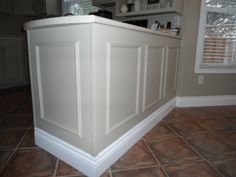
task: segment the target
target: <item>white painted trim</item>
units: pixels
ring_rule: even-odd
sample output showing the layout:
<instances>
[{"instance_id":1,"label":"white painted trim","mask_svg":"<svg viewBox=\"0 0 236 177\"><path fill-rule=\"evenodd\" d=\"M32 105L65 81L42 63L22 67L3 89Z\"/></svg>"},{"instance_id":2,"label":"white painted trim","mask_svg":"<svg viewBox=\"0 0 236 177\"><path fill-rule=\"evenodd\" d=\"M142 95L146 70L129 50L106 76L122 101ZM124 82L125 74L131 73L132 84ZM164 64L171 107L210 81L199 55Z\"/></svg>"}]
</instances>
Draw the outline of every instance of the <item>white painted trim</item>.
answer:
<instances>
[{"instance_id":1,"label":"white painted trim","mask_svg":"<svg viewBox=\"0 0 236 177\"><path fill-rule=\"evenodd\" d=\"M123 135L123 136L118 139L101 152L95 157L94 157L87 153L69 144L46 132L40 129L35 128L35 141L37 145L49 152L60 159L61 159L70 165L79 170L89 177L98 177L108 168L124 154L130 148L148 132L175 107L176 103L176 99L175 98L170 101L161 107L145 119Z\"/></svg>"},{"instance_id":2,"label":"white painted trim","mask_svg":"<svg viewBox=\"0 0 236 177\"><path fill-rule=\"evenodd\" d=\"M184 97L176 97L176 107L196 107L211 106L215 106L232 105L236 105L236 95L223 95L221 96L202 96Z\"/></svg>"}]
</instances>

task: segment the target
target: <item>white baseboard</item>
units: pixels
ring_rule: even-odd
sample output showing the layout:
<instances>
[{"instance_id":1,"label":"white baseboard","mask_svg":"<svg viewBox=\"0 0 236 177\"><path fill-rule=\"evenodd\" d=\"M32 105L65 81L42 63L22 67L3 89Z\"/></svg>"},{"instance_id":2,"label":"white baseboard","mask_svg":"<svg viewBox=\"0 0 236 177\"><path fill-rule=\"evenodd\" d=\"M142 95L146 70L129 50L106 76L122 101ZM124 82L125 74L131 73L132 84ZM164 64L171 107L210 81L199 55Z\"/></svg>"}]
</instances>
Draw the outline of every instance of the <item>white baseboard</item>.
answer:
<instances>
[{"instance_id":1,"label":"white baseboard","mask_svg":"<svg viewBox=\"0 0 236 177\"><path fill-rule=\"evenodd\" d=\"M212 106L217 106L232 105L236 105L236 95L224 95L222 96L202 96L184 97L176 97L176 107L195 107Z\"/></svg>"},{"instance_id":2,"label":"white baseboard","mask_svg":"<svg viewBox=\"0 0 236 177\"><path fill-rule=\"evenodd\" d=\"M35 141L37 145L49 152L60 159L66 162L70 165L79 170L89 177L98 177L116 161L130 148L148 132L176 106L176 99L173 99L167 103L160 108L149 116L118 139L110 145L95 157L94 157L87 153L51 135L40 129L35 128Z\"/></svg>"}]
</instances>

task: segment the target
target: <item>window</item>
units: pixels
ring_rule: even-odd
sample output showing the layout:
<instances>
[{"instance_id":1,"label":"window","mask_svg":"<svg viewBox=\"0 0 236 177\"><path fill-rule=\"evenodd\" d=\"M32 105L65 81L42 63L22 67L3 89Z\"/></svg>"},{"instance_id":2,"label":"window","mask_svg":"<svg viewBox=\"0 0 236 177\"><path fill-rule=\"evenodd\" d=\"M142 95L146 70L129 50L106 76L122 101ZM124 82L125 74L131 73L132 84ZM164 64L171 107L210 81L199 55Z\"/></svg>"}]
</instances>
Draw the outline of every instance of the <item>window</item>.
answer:
<instances>
[{"instance_id":1,"label":"window","mask_svg":"<svg viewBox=\"0 0 236 177\"><path fill-rule=\"evenodd\" d=\"M197 48L195 68L195 73L236 73L236 0L202 0L201 11L199 26L198 43Z\"/></svg>"}]
</instances>

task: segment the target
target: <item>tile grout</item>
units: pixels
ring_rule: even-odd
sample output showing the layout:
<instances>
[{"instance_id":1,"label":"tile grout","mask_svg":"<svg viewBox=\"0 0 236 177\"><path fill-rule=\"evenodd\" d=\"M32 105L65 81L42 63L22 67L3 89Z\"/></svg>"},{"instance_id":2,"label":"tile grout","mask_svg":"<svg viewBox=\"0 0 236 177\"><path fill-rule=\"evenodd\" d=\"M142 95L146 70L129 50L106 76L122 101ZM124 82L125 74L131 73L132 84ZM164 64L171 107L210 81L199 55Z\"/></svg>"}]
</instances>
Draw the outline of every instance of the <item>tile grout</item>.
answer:
<instances>
[{"instance_id":1,"label":"tile grout","mask_svg":"<svg viewBox=\"0 0 236 177\"><path fill-rule=\"evenodd\" d=\"M57 157L56 163L54 168L53 175L52 177L56 177L56 174L58 169L59 159Z\"/></svg>"},{"instance_id":2,"label":"tile grout","mask_svg":"<svg viewBox=\"0 0 236 177\"><path fill-rule=\"evenodd\" d=\"M26 131L19 141L15 147L15 148L12 149L12 152L5 162L2 166L0 170L0 175L2 173L9 162L13 156L20 145L24 139L27 134L29 130L28 128Z\"/></svg>"},{"instance_id":3,"label":"tile grout","mask_svg":"<svg viewBox=\"0 0 236 177\"><path fill-rule=\"evenodd\" d=\"M196 153L200 156L200 158L204 161L213 169L218 173L216 174L218 174L222 177L226 177L217 169L212 167L212 166L209 161L210 160L206 158L192 146L185 138L178 133L170 126L166 123L165 123L168 128L169 128L182 140Z\"/></svg>"}]
</instances>

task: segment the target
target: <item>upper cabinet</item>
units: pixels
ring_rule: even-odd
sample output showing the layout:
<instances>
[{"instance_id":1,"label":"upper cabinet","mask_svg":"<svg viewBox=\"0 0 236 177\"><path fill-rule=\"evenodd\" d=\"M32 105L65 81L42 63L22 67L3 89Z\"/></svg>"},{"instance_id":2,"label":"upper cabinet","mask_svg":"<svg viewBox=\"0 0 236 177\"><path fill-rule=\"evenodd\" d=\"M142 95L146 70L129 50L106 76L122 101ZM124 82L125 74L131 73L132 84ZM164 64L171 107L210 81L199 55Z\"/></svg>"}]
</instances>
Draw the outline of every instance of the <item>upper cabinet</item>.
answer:
<instances>
[{"instance_id":1,"label":"upper cabinet","mask_svg":"<svg viewBox=\"0 0 236 177\"><path fill-rule=\"evenodd\" d=\"M106 10L112 12L115 6L115 0L92 0L92 5L100 8L104 10Z\"/></svg>"},{"instance_id":2,"label":"upper cabinet","mask_svg":"<svg viewBox=\"0 0 236 177\"><path fill-rule=\"evenodd\" d=\"M181 15L183 10L183 0L116 0L116 16L139 16L144 15L163 14L175 13Z\"/></svg>"},{"instance_id":3,"label":"upper cabinet","mask_svg":"<svg viewBox=\"0 0 236 177\"><path fill-rule=\"evenodd\" d=\"M115 4L115 0L92 0L92 4L95 6L105 6L114 5Z\"/></svg>"},{"instance_id":4,"label":"upper cabinet","mask_svg":"<svg viewBox=\"0 0 236 177\"><path fill-rule=\"evenodd\" d=\"M13 11L12 0L0 0L0 12L5 13L7 13Z\"/></svg>"},{"instance_id":5,"label":"upper cabinet","mask_svg":"<svg viewBox=\"0 0 236 177\"><path fill-rule=\"evenodd\" d=\"M18 15L27 15L31 16L40 15L60 15L60 9L61 1L59 0L16 0L1 0L0 3L0 13Z\"/></svg>"}]
</instances>

